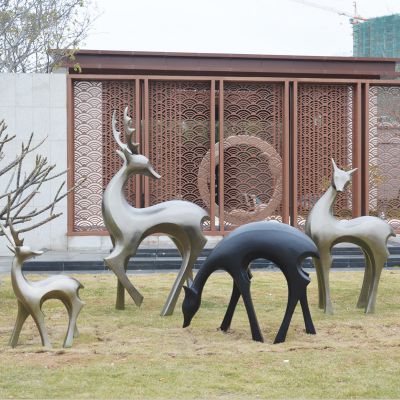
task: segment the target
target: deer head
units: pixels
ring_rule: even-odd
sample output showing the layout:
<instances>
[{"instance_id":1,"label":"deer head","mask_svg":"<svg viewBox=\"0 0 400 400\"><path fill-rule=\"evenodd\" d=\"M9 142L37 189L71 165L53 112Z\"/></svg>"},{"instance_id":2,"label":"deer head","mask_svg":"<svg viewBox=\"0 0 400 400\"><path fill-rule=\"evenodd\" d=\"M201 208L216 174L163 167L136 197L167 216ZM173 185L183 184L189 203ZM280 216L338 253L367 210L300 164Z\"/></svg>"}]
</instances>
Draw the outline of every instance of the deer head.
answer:
<instances>
[{"instance_id":1,"label":"deer head","mask_svg":"<svg viewBox=\"0 0 400 400\"><path fill-rule=\"evenodd\" d=\"M338 168L334 160L332 159L333 170L332 181L332 187L338 192L343 192L351 181L351 177L353 173L357 170L357 168L347 171L342 170Z\"/></svg>"},{"instance_id":2,"label":"deer head","mask_svg":"<svg viewBox=\"0 0 400 400\"><path fill-rule=\"evenodd\" d=\"M183 286L185 293L185 297L182 304L182 308L184 319L183 328L189 326L193 317L199 309L201 303L201 299L199 294L193 286L189 287Z\"/></svg>"},{"instance_id":3,"label":"deer head","mask_svg":"<svg viewBox=\"0 0 400 400\"><path fill-rule=\"evenodd\" d=\"M19 238L19 232L16 231L10 222L6 229L1 223L0 227L4 235L10 244L11 245L7 245L7 246L11 252L15 254L15 256L19 258L21 262L39 255L43 254L43 251L34 251L29 247L23 245L24 239Z\"/></svg>"},{"instance_id":4,"label":"deer head","mask_svg":"<svg viewBox=\"0 0 400 400\"><path fill-rule=\"evenodd\" d=\"M128 171L158 179L161 177L154 169L147 158L143 155L139 154L139 143L133 143L133 137L135 130L132 124L132 120L128 115L128 107L126 107L124 111L124 124L126 144L121 141L120 132L118 132L116 125L117 124L116 117L116 111L114 110L112 118L112 126L114 138L121 149L116 152L123 160Z\"/></svg>"}]
</instances>

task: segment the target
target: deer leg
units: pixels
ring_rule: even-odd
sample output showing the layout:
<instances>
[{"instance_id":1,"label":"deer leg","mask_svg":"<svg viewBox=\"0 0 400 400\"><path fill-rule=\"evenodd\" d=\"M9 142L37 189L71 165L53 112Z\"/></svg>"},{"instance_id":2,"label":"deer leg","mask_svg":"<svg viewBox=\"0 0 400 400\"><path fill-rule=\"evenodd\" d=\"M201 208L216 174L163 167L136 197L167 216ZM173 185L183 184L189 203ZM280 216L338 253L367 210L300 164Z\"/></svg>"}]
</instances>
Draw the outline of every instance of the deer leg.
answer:
<instances>
[{"instance_id":1,"label":"deer leg","mask_svg":"<svg viewBox=\"0 0 400 400\"><path fill-rule=\"evenodd\" d=\"M322 279L324 283L324 290L325 304L324 310L325 314L333 314L333 309L331 301L330 291L329 278L329 274L332 262L332 258L329 250L324 251L320 250L320 259L321 265Z\"/></svg>"},{"instance_id":2,"label":"deer leg","mask_svg":"<svg viewBox=\"0 0 400 400\"><path fill-rule=\"evenodd\" d=\"M33 309L31 314L39 331L41 338L42 345L45 347L50 348L52 347L51 344L50 340L48 336L47 331L45 326L44 315L40 307L37 307L34 311Z\"/></svg>"},{"instance_id":3,"label":"deer leg","mask_svg":"<svg viewBox=\"0 0 400 400\"><path fill-rule=\"evenodd\" d=\"M252 335L252 339L255 341L264 342L260 327L259 326L251 296L250 287L250 278L247 272L243 272L239 277L234 279L241 293L248 316L249 321Z\"/></svg>"},{"instance_id":4,"label":"deer leg","mask_svg":"<svg viewBox=\"0 0 400 400\"><path fill-rule=\"evenodd\" d=\"M63 300L62 301L66 308L68 313L69 319L71 318L71 310L72 312L71 306L69 301ZM79 331L76 324L75 324L73 337L75 338L79 337Z\"/></svg>"},{"instance_id":5,"label":"deer leg","mask_svg":"<svg viewBox=\"0 0 400 400\"><path fill-rule=\"evenodd\" d=\"M125 308L125 290L124 286L118 278L117 283L117 288L116 303L115 308L118 310L124 310Z\"/></svg>"},{"instance_id":6,"label":"deer leg","mask_svg":"<svg viewBox=\"0 0 400 400\"><path fill-rule=\"evenodd\" d=\"M298 298L295 288L289 285L288 290L288 300L286 309L283 320L280 327L273 344L281 343L285 341L287 333L292 317L294 311L299 299Z\"/></svg>"},{"instance_id":7,"label":"deer leg","mask_svg":"<svg viewBox=\"0 0 400 400\"><path fill-rule=\"evenodd\" d=\"M72 299L68 307L69 309L69 323L67 333L64 342L63 347L66 348L72 347L72 344L74 336L75 336L76 324L78 316L84 304L80 299L76 297L76 298Z\"/></svg>"},{"instance_id":8,"label":"deer leg","mask_svg":"<svg viewBox=\"0 0 400 400\"><path fill-rule=\"evenodd\" d=\"M303 314L304 321L305 323L306 333L311 334L316 334L315 327L314 327L311 315L308 304L307 295L307 290L305 286L304 293L300 298L300 302Z\"/></svg>"},{"instance_id":9,"label":"deer leg","mask_svg":"<svg viewBox=\"0 0 400 400\"><path fill-rule=\"evenodd\" d=\"M110 253L114 250L115 246L115 240L114 236L110 234L110 239L112 244L112 248L110 252Z\"/></svg>"},{"instance_id":10,"label":"deer leg","mask_svg":"<svg viewBox=\"0 0 400 400\"><path fill-rule=\"evenodd\" d=\"M381 273L388 256L387 254L375 254L374 257L372 271L372 275L371 288L369 293L368 302L364 313L375 313L375 307L378 287Z\"/></svg>"},{"instance_id":11,"label":"deer leg","mask_svg":"<svg viewBox=\"0 0 400 400\"><path fill-rule=\"evenodd\" d=\"M183 257L182 264L172 288L169 294L165 304L160 314L161 316L165 316L172 315L177 301L179 297L183 285L185 280L189 277L192 271L193 266L202 247L194 245L192 246L188 243ZM181 242L182 248L184 248L184 243Z\"/></svg>"},{"instance_id":12,"label":"deer leg","mask_svg":"<svg viewBox=\"0 0 400 400\"><path fill-rule=\"evenodd\" d=\"M172 315L177 301L179 297L181 290L185 280L188 276L189 271L188 271L190 263L194 262L193 258L188 251L183 258L181 267L165 303L160 314L162 316L167 316Z\"/></svg>"},{"instance_id":13,"label":"deer leg","mask_svg":"<svg viewBox=\"0 0 400 400\"><path fill-rule=\"evenodd\" d=\"M120 310L124 310L125 306L125 289L124 287L121 283L119 279L117 281L117 288L116 305L116 309ZM111 242L112 240L113 250L115 247L115 240L111 235ZM127 271L127 265L124 261L124 270Z\"/></svg>"},{"instance_id":14,"label":"deer leg","mask_svg":"<svg viewBox=\"0 0 400 400\"><path fill-rule=\"evenodd\" d=\"M184 249L182 245L179 240L176 239L171 237L171 239L176 246L178 250L181 255L182 259L184 258ZM193 281L193 273L192 268L191 270L187 275L187 276L186 282L189 288Z\"/></svg>"},{"instance_id":15,"label":"deer leg","mask_svg":"<svg viewBox=\"0 0 400 400\"><path fill-rule=\"evenodd\" d=\"M189 270L187 274L186 281L188 286L192 286L190 285L192 284L194 280L193 270L191 267L190 272Z\"/></svg>"},{"instance_id":16,"label":"deer leg","mask_svg":"<svg viewBox=\"0 0 400 400\"><path fill-rule=\"evenodd\" d=\"M116 305L116 309L120 310L124 310L125 306L125 289L124 287L118 279L117 281L117 290ZM114 250L115 246L115 239L111 234L110 237L112 243L113 249L112 247L111 254ZM124 266L125 272L127 269L127 263L125 264L124 262Z\"/></svg>"},{"instance_id":17,"label":"deer leg","mask_svg":"<svg viewBox=\"0 0 400 400\"><path fill-rule=\"evenodd\" d=\"M30 313L20 301L18 301L18 312L13 332L9 341L9 345L14 348L17 345L20 333L22 329L24 323Z\"/></svg>"},{"instance_id":18,"label":"deer leg","mask_svg":"<svg viewBox=\"0 0 400 400\"><path fill-rule=\"evenodd\" d=\"M313 262L315 267L317 278L318 288L319 306L320 310L325 308L325 290L321 264L319 259L317 258L313 258Z\"/></svg>"},{"instance_id":19,"label":"deer leg","mask_svg":"<svg viewBox=\"0 0 400 400\"><path fill-rule=\"evenodd\" d=\"M238 287L235 282L234 280L233 282L233 287L230 301L225 315L220 327L221 330L225 332L230 328L235 309L236 309L237 304L240 297L240 291ZM252 279L252 275L250 270L248 267L247 274L250 281Z\"/></svg>"},{"instance_id":20,"label":"deer leg","mask_svg":"<svg viewBox=\"0 0 400 400\"><path fill-rule=\"evenodd\" d=\"M120 310L124 310L125 306L125 290L124 286L120 281L118 278L117 285L117 290L116 305L116 309ZM123 264L124 270L126 275L126 273L130 257L128 256L129 257L125 257Z\"/></svg>"},{"instance_id":21,"label":"deer leg","mask_svg":"<svg viewBox=\"0 0 400 400\"><path fill-rule=\"evenodd\" d=\"M366 265L364 275L363 282L361 290L357 304L357 308L365 308L367 304L368 299L368 295L370 291L372 275L372 265L370 256L366 250L362 249L364 256Z\"/></svg>"},{"instance_id":22,"label":"deer leg","mask_svg":"<svg viewBox=\"0 0 400 400\"><path fill-rule=\"evenodd\" d=\"M225 315L220 327L221 330L225 332L230 328L231 323L236 306L240 297L240 291L235 282L233 282L233 287L230 301Z\"/></svg>"},{"instance_id":23,"label":"deer leg","mask_svg":"<svg viewBox=\"0 0 400 400\"><path fill-rule=\"evenodd\" d=\"M119 289L121 287L127 290L127 291L137 306L140 306L143 300L143 297L132 284L127 276L125 268L127 255L121 252L115 254L114 250L109 256L104 259L106 264L116 275L118 279L118 283L122 286L118 286ZM122 289L119 292L117 288L117 296L116 309L123 309L125 304L121 302L121 295ZM118 300L118 294L120 295ZM123 308L117 308L121 306Z\"/></svg>"}]
</instances>

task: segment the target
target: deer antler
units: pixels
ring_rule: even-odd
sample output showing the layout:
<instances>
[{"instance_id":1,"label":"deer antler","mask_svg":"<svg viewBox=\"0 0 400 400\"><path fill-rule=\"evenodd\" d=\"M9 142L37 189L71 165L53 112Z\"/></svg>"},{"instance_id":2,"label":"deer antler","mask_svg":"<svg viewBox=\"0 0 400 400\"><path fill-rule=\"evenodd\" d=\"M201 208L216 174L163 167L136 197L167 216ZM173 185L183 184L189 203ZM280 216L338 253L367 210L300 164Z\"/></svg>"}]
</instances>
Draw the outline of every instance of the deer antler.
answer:
<instances>
[{"instance_id":1,"label":"deer antler","mask_svg":"<svg viewBox=\"0 0 400 400\"><path fill-rule=\"evenodd\" d=\"M128 107L126 107L124 111L124 121L125 133L127 145L132 154L139 154L139 143L137 143L133 142L133 135L135 131L135 127L134 129L132 125L132 120L133 119L128 116Z\"/></svg>"},{"instance_id":2,"label":"deer antler","mask_svg":"<svg viewBox=\"0 0 400 400\"><path fill-rule=\"evenodd\" d=\"M4 235L13 247L18 247L23 245L24 239L20 239L18 235L20 234L14 229L14 228L11 222L9 220L8 225L7 229L0 222L0 228L3 232Z\"/></svg>"},{"instance_id":3,"label":"deer antler","mask_svg":"<svg viewBox=\"0 0 400 400\"><path fill-rule=\"evenodd\" d=\"M120 135L121 135L116 126L117 122L116 119L116 110L114 110L112 117L112 126L113 134L114 138L117 143L122 149L126 148L126 146L121 140Z\"/></svg>"},{"instance_id":4,"label":"deer antler","mask_svg":"<svg viewBox=\"0 0 400 400\"><path fill-rule=\"evenodd\" d=\"M135 130L132 125L132 119L128 115L128 107L126 107L124 111L124 124L125 132L126 144L122 142L121 137L121 133L117 130L116 123L117 125L116 116L116 110L114 110L112 117L112 126L114 138L117 143L121 149L127 149L133 154L139 154L139 143L135 143L132 141Z\"/></svg>"},{"instance_id":5,"label":"deer antler","mask_svg":"<svg viewBox=\"0 0 400 400\"><path fill-rule=\"evenodd\" d=\"M20 239L19 236L19 232L15 230L12 223L10 222L9 221L9 226L10 232L12 236L15 246L22 246L24 241L24 239Z\"/></svg>"}]
</instances>

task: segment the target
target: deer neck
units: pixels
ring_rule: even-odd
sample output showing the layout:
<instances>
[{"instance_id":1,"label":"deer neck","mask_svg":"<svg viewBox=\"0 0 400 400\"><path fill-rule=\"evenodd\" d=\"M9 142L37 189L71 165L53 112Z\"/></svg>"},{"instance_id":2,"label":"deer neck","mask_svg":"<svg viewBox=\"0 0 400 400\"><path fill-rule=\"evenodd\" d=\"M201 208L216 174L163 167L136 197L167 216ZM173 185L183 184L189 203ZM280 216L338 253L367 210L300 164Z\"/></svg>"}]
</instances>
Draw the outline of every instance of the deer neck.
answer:
<instances>
[{"instance_id":1,"label":"deer neck","mask_svg":"<svg viewBox=\"0 0 400 400\"><path fill-rule=\"evenodd\" d=\"M125 196L124 190L126 183L129 179L133 172L128 170L125 164L113 177L108 184L104 193L104 208L107 210L111 210L129 206L130 208L135 209L128 202Z\"/></svg>"},{"instance_id":2,"label":"deer neck","mask_svg":"<svg viewBox=\"0 0 400 400\"><path fill-rule=\"evenodd\" d=\"M316 203L311 211L310 215L307 221L306 231L311 233L311 228L315 228L320 226L326 229L326 227L337 223L337 221L333 214L333 206L337 195L337 191L331 185L324 194Z\"/></svg>"},{"instance_id":3,"label":"deer neck","mask_svg":"<svg viewBox=\"0 0 400 400\"><path fill-rule=\"evenodd\" d=\"M318 201L316 204L315 208L320 212L326 216L331 216L333 219L333 206L337 196L337 191L331 185L326 192L324 194Z\"/></svg>"},{"instance_id":4,"label":"deer neck","mask_svg":"<svg viewBox=\"0 0 400 400\"><path fill-rule=\"evenodd\" d=\"M11 276L12 284L14 291L20 292L23 293L24 291L23 289L29 286L30 286L22 271L23 260L22 260L17 256L15 256L12 263Z\"/></svg>"},{"instance_id":5,"label":"deer neck","mask_svg":"<svg viewBox=\"0 0 400 400\"><path fill-rule=\"evenodd\" d=\"M200 268L196 275L192 288L196 291L199 297L201 298L203 289L205 285L206 282L211 274L214 270L215 269L205 268Z\"/></svg>"}]
</instances>

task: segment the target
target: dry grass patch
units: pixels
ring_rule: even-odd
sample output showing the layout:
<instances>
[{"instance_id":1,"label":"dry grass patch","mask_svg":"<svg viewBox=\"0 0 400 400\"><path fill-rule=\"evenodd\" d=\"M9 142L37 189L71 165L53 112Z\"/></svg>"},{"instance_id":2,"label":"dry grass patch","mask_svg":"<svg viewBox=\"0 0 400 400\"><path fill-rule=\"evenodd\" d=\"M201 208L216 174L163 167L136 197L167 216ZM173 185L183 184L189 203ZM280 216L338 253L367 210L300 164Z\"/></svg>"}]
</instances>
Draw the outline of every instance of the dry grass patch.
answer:
<instances>
[{"instance_id":1,"label":"dry grass patch","mask_svg":"<svg viewBox=\"0 0 400 400\"><path fill-rule=\"evenodd\" d=\"M7 344L16 314L16 304L8 275L0 278L0 398L133 398L137 399L176 398L232 399L283 398L399 398L400 346L400 271L383 271L376 315L366 315L355 307L362 281L362 272L336 272L331 274L335 316L325 316L317 307L317 287L315 273L309 291L310 306L317 332L316 336L305 334L300 308L296 311L286 342L278 345L271 345L282 319L286 302L286 285L280 272L255 272L252 287L253 298L266 343L252 342L246 313L241 302L234 317L231 331L225 335L217 329L222 320L230 295L232 282L228 275L220 273L211 277L204 291L202 306L189 328L182 329L182 316L179 303L173 316L161 318L159 314L176 274L160 274L138 275L131 278L145 297L142 307L138 310L128 298L126 311L118 311L114 308L116 280L112 275L79 275L78 279L86 286L81 295L86 304L78 321L81 336L75 340L73 348L65 350L61 348L66 329L66 313L59 301L45 303L46 322L54 348L46 351L41 347L39 335L30 318L24 326L18 347L12 350Z\"/></svg>"}]
</instances>

